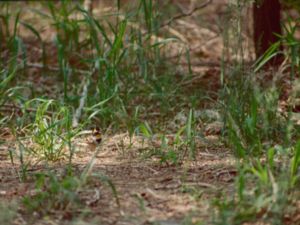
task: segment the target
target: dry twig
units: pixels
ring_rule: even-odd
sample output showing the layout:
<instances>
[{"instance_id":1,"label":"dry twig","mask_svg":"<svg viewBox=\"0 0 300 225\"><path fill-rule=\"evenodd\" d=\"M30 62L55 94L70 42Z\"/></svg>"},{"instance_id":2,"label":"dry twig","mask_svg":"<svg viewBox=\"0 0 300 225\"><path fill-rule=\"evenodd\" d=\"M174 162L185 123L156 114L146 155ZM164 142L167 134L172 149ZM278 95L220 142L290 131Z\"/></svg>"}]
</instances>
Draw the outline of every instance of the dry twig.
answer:
<instances>
[{"instance_id":1,"label":"dry twig","mask_svg":"<svg viewBox=\"0 0 300 225\"><path fill-rule=\"evenodd\" d=\"M166 22L162 24L159 28L162 28L169 25L174 21L179 19L193 15L195 12L206 7L207 6L212 2L212 0L208 0L202 4L198 6L197 6L188 12L186 13L180 13L176 15L171 18Z\"/></svg>"}]
</instances>

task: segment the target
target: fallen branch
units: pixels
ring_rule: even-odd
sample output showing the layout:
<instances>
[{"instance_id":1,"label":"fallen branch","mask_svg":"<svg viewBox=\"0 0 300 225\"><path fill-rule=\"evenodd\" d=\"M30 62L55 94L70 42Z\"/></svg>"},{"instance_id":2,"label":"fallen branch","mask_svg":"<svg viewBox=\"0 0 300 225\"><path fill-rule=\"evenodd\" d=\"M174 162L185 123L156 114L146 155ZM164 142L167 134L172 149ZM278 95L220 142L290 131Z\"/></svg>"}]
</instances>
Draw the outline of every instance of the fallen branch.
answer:
<instances>
[{"instance_id":1,"label":"fallen branch","mask_svg":"<svg viewBox=\"0 0 300 225\"><path fill-rule=\"evenodd\" d=\"M88 87L90 83L90 76L88 76L84 85L78 108L76 110L73 117L72 124L73 127L77 127L78 126L78 122L81 116L83 107L84 107L86 100L88 91ZM91 75L95 72L93 71L92 70Z\"/></svg>"},{"instance_id":2,"label":"fallen branch","mask_svg":"<svg viewBox=\"0 0 300 225\"><path fill-rule=\"evenodd\" d=\"M214 0L208 0L202 4L198 6L197 6L188 12L186 13L179 13L171 18L167 21L161 24L157 29L160 29L165 27L169 25L173 22L182 18L187 17L192 15L197 11L204 8L212 2ZM142 33L144 35L148 33L148 31L146 31Z\"/></svg>"},{"instance_id":3,"label":"fallen branch","mask_svg":"<svg viewBox=\"0 0 300 225\"><path fill-rule=\"evenodd\" d=\"M160 25L159 29L169 25L174 21L178 20L179 19L193 15L195 12L206 7L207 6L211 3L212 3L212 0L208 0L202 4L198 6L197 6L188 12L186 13L180 13L174 16L166 22Z\"/></svg>"}]
</instances>

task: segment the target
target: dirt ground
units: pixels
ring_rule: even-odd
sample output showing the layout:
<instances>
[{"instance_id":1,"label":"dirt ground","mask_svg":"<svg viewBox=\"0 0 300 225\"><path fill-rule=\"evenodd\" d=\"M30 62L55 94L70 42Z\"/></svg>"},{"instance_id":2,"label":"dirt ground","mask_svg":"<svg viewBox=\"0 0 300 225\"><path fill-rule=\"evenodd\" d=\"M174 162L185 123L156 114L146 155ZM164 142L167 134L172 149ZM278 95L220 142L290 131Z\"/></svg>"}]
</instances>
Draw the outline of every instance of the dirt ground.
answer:
<instances>
[{"instance_id":1,"label":"dirt ground","mask_svg":"<svg viewBox=\"0 0 300 225\"><path fill-rule=\"evenodd\" d=\"M129 149L127 134L123 134L108 138L102 145L101 149L94 159L93 173L104 175L110 178L116 188L119 201L119 206L110 187L103 182L94 179L79 192L84 204L91 212L90 221L98 224L99 220L104 224L156 224L172 225L181 224L182 220L190 218L194 221L208 219L211 201L222 189L224 193L232 191L234 178L236 174L234 167L234 159L228 150L217 146L199 145L199 151L195 161L188 160L180 165L169 165L159 162L158 158L147 159L141 155L145 149L140 144L141 137L135 137ZM0 169L0 198L2 202L19 199L26 195L31 195L36 191L33 183L29 181L24 183L19 182L15 169L18 163L13 167L8 156L2 155ZM81 174L95 154L95 146L88 145L78 147L73 162L73 166L76 173ZM62 224L62 219L68 221L74 216L68 211L57 212L50 218L37 219L34 224ZM65 160L47 166L47 170L53 171L57 174L62 174L65 167ZM26 215L19 214L15 224L27 224ZM38 165L31 168L29 173L45 171L45 165ZM123 150L119 147L122 142Z\"/></svg>"}]
</instances>

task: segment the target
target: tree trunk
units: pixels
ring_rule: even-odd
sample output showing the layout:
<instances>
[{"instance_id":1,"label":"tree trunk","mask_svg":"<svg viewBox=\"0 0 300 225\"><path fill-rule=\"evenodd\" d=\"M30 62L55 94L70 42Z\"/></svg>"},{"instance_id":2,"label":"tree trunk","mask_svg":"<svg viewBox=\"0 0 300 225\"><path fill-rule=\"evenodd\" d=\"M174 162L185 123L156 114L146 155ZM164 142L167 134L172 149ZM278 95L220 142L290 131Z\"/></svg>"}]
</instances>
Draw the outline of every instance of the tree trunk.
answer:
<instances>
[{"instance_id":1,"label":"tree trunk","mask_svg":"<svg viewBox=\"0 0 300 225\"><path fill-rule=\"evenodd\" d=\"M263 55L268 48L273 44L279 40L279 39L275 34L281 35L281 31L280 16L281 6L278 0L256 0L253 6L254 30L254 41L256 56L258 58ZM276 55L278 56L272 58L268 63L269 66L275 66L281 64L284 58L280 55ZM279 47L282 49L282 46Z\"/></svg>"}]
</instances>

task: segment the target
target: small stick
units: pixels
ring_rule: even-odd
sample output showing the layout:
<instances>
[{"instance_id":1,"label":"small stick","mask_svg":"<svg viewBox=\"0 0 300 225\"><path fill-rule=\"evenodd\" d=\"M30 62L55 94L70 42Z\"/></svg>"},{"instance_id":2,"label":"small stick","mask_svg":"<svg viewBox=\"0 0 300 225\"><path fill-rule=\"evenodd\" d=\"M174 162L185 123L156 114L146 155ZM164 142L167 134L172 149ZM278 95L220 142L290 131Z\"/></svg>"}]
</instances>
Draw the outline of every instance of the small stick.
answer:
<instances>
[{"instance_id":1,"label":"small stick","mask_svg":"<svg viewBox=\"0 0 300 225\"><path fill-rule=\"evenodd\" d=\"M188 12L186 13L181 13L176 15L166 22L161 25L160 28L161 28L168 25L174 21L182 18L190 16L195 12L201 9L206 7L206 6L212 2L212 0L207 0L207 1L200 5L194 8Z\"/></svg>"},{"instance_id":2,"label":"small stick","mask_svg":"<svg viewBox=\"0 0 300 225\"><path fill-rule=\"evenodd\" d=\"M180 13L174 16L166 22L161 24L158 29L160 29L171 24L173 21L186 17L190 16L196 12L197 11L203 8L204 8L214 0L207 0L207 1L200 5L194 8L188 12L186 13ZM146 31L145 33L147 33Z\"/></svg>"},{"instance_id":3,"label":"small stick","mask_svg":"<svg viewBox=\"0 0 300 225\"><path fill-rule=\"evenodd\" d=\"M76 110L73 117L72 124L73 127L77 127L78 126L78 122L81 116L83 107L84 107L87 97L88 87L90 83L90 77L88 76L84 85L82 93L79 104L79 106ZM93 73L94 72L90 73L93 74Z\"/></svg>"}]
</instances>

